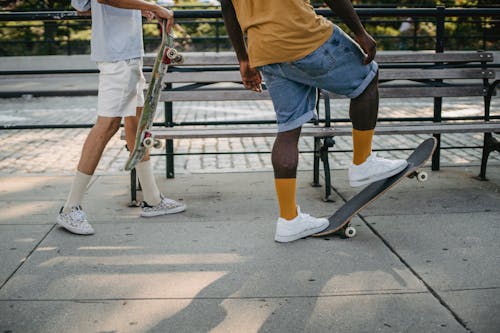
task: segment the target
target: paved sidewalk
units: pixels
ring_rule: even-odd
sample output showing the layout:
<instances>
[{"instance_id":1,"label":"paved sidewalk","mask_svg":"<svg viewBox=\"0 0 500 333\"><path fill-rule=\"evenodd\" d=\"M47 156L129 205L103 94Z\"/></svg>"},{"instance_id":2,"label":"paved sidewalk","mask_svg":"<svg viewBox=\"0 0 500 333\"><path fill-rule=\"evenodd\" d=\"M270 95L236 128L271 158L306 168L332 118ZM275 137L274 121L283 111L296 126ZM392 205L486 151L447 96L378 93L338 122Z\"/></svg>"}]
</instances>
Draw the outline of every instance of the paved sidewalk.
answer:
<instances>
[{"instance_id":1,"label":"paved sidewalk","mask_svg":"<svg viewBox=\"0 0 500 333\"><path fill-rule=\"evenodd\" d=\"M101 175L94 178L84 203L96 231L94 236L75 236L55 226L55 214L70 188L71 176L1 174L0 198L0 332L356 332L497 332L500 325L500 227L500 167L494 165L488 169L489 182L476 181L477 167L448 167L439 172L431 172L429 182L404 181L354 219L359 235L349 240L333 237L318 239L310 238L287 244L274 243L273 238L277 210L271 172L184 174L170 181L158 176L160 188L171 197L185 200L188 206L186 213L150 219L138 218L138 208L127 208L128 194L126 175ZM356 192L347 185L345 169L333 171L337 202L328 204L321 200L322 189L309 187L311 172L300 172L298 194L302 210L317 215L328 216Z\"/></svg>"},{"instance_id":2,"label":"paved sidewalk","mask_svg":"<svg viewBox=\"0 0 500 333\"><path fill-rule=\"evenodd\" d=\"M429 182L404 181L365 210L353 221L359 233L354 239L345 240L334 237L319 239L310 238L289 244L276 244L273 239L277 210L269 154L176 156L176 178L166 180L164 158L155 158L155 171L161 189L172 198L184 200L189 207L185 213L167 217L140 219L138 208L129 208L128 175L122 170L127 153L117 135L111 140L84 203L97 234L86 237L74 236L55 226L55 215L66 197L87 129L53 129L48 130L6 130L0 132L0 257L0 332L380 332L498 332L500 325L500 227L500 155L492 152L487 170L488 182L480 182L474 178L479 172L480 150L443 150L441 172L430 172ZM95 112L95 97L3 99L0 108L0 123L92 123ZM322 202L323 189L308 186L312 178L311 154L301 154L298 196L303 210L314 215L329 216L356 192L347 183L345 170L350 160L350 138L339 138L331 155L335 203ZM176 120L274 119L270 102L252 103L183 103L176 106ZM270 150L273 139L237 139L176 141L177 152ZM432 115L432 101L383 100L380 116ZM482 112L480 100L462 98L445 101L444 111L453 115L474 115ZM378 136L375 148L412 148L426 136ZM444 145L480 145L483 139L480 134L442 136ZM341 118L347 115L347 103L341 102L334 110ZM384 155L404 157L409 151L387 151ZM310 141L301 139L301 150L312 150ZM491 110L498 110L500 103L496 98Z\"/></svg>"}]
</instances>

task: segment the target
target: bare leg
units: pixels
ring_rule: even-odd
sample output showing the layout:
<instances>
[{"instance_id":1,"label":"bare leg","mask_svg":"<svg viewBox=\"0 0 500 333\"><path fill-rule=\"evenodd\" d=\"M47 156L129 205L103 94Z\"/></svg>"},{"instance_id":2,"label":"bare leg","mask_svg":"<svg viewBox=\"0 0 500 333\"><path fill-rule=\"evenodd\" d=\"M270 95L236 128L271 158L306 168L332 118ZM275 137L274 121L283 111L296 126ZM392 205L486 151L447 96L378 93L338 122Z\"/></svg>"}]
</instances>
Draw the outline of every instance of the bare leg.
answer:
<instances>
[{"instance_id":1,"label":"bare leg","mask_svg":"<svg viewBox=\"0 0 500 333\"><path fill-rule=\"evenodd\" d=\"M359 130L371 130L375 128L378 115L379 103L378 80L378 73L361 95L351 100L350 105L349 113L354 129Z\"/></svg>"},{"instance_id":2,"label":"bare leg","mask_svg":"<svg viewBox=\"0 0 500 333\"><path fill-rule=\"evenodd\" d=\"M372 150L372 144L374 129L376 125L378 114L379 97L378 92L378 80L376 76L361 95L351 100L350 107L350 116L353 126L352 141L353 139L353 159L352 161L354 165L359 165L365 162L371 154Z\"/></svg>"},{"instance_id":3,"label":"bare leg","mask_svg":"<svg viewBox=\"0 0 500 333\"><path fill-rule=\"evenodd\" d=\"M288 220L292 220L297 216L296 191L296 174L298 162L298 141L301 131L301 127L290 131L278 133L277 137L274 144L272 154L272 162L274 170L276 193L280 210L280 217Z\"/></svg>"},{"instance_id":4,"label":"bare leg","mask_svg":"<svg viewBox=\"0 0 500 333\"><path fill-rule=\"evenodd\" d=\"M149 162L150 160L149 152L147 152L142 161L136 165L135 169L136 169L138 177L143 189L144 201L148 204L154 206L158 205L162 199L154 177L152 164ZM133 151L135 143L137 129L143 108L138 106L136 109L136 116L125 117L125 133L127 145L131 153Z\"/></svg>"},{"instance_id":5,"label":"bare leg","mask_svg":"<svg viewBox=\"0 0 500 333\"><path fill-rule=\"evenodd\" d=\"M298 162L298 141L300 136L301 128L298 128L290 131L278 133L272 151L272 163L274 170L274 174L275 178L296 178L296 174Z\"/></svg>"},{"instance_id":6,"label":"bare leg","mask_svg":"<svg viewBox=\"0 0 500 333\"><path fill-rule=\"evenodd\" d=\"M82 152L78 166L78 171L87 175L93 175L100 160L103 152L107 144L120 127L121 119L120 117L104 117L98 116L96 123L91 130L88 135L83 146Z\"/></svg>"}]
</instances>

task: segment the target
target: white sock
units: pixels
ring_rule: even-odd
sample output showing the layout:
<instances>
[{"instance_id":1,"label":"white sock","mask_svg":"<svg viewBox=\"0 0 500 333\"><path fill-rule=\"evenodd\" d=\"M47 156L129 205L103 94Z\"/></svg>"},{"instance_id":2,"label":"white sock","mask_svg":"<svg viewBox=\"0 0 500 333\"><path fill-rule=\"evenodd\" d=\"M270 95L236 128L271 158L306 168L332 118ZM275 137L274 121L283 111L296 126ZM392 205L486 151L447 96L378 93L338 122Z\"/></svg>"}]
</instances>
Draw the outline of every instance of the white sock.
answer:
<instances>
[{"instance_id":1,"label":"white sock","mask_svg":"<svg viewBox=\"0 0 500 333\"><path fill-rule=\"evenodd\" d=\"M63 212L70 212L71 208L76 206L81 205L82 200L85 193L92 177L92 175L88 175L81 172L77 170L72 185L71 190L69 194L66 202L64 206Z\"/></svg>"},{"instance_id":2,"label":"white sock","mask_svg":"<svg viewBox=\"0 0 500 333\"><path fill-rule=\"evenodd\" d=\"M158 205L161 201L160 192L157 186L153 173L152 162L149 160L138 163L135 168L142 188L144 201L149 205L154 206Z\"/></svg>"}]
</instances>

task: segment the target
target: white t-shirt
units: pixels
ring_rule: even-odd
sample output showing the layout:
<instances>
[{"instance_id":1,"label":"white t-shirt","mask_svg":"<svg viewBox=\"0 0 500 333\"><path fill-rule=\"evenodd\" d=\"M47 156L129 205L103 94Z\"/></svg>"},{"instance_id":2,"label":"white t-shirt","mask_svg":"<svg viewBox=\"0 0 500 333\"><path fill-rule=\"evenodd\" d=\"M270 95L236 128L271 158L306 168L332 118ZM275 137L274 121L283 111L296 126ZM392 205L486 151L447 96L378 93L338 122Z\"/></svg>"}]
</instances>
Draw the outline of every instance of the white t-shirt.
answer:
<instances>
[{"instance_id":1,"label":"white t-shirt","mask_svg":"<svg viewBox=\"0 0 500 333\"><path fill-rule=\"evenodd\" d=\"M95 0L71 0L71 4L76 10L81 11L91 10L92 14L91 60L100 62L110 62L138 58L144 56L142 28L142 18L140 10L123 9L101 4Z\"/></svg>"}]
</instances>

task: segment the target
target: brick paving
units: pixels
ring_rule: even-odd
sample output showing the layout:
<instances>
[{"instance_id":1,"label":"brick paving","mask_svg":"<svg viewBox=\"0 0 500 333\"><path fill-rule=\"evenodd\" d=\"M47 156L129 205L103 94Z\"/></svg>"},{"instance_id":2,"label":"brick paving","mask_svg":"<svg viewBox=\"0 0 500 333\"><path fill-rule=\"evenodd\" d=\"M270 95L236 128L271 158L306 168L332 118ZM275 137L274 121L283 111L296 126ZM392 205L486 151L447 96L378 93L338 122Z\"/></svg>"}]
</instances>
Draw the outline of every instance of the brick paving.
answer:
<instances>
[{"instance_id":1,"label":"brick paving","mask_svg":"<svg viewBox=\"0 0 500 333\"><path fill-rule=\"evenodd\" d=\"M90 129L38 129L34 130L0 130L0 174L72 174L77 164L82 144ZM275 139L269 138L232 138L230 139L206 139L176 140L175 151L181 154L236 151L241 152L259 151L265 153L255 154L235 154L181 155L175 157L176 173L249 171L272 170L269 152ZM91 123L95 120L96 104L96 97L59 97L3 99L0 108L0 123L21 125L32 124L76 124ZM274 114L270 100L243 102L193 102L179 103L174 106L175 121L201 121L246 120L257 119L274 120ZM400 116L433 116L432 99L416 99L412 100L384 99L381 103L379 117ZM96 174L122 173L127 154L123 142L118 134L109 142ZM443 101L443 116L463 116L480 115L483 111L483 100L476 98L456 98ZM480 163L481 151L477 149L455 149L442 151L442 165L476 165ZM427 135L392 135L376 137L374 148L412 148ZM345 168L349 165L351 141L349 137L338 137L333 150L338 152L330 154L332 169ZM443 146L458 145L482 145L482 134L443 134ZM333 110L335 117L347 118L348 100L334 101ZM301 153L299 167L302 171L312 169L312 153ZM161 157L154 157L155 172L165 174L165 159ZM379 153L384 156L399 158L407 156L408 151L390 150ZM300 150L308 152L313 150L312 138L305 138L300 140ZM492 153L489 163L500 164L500 155ZM499 111L500 101L494 99L492 103L492 112ZM163 121L163 106L160 105L157 121Z\"/></svg>"}]
</instances>

